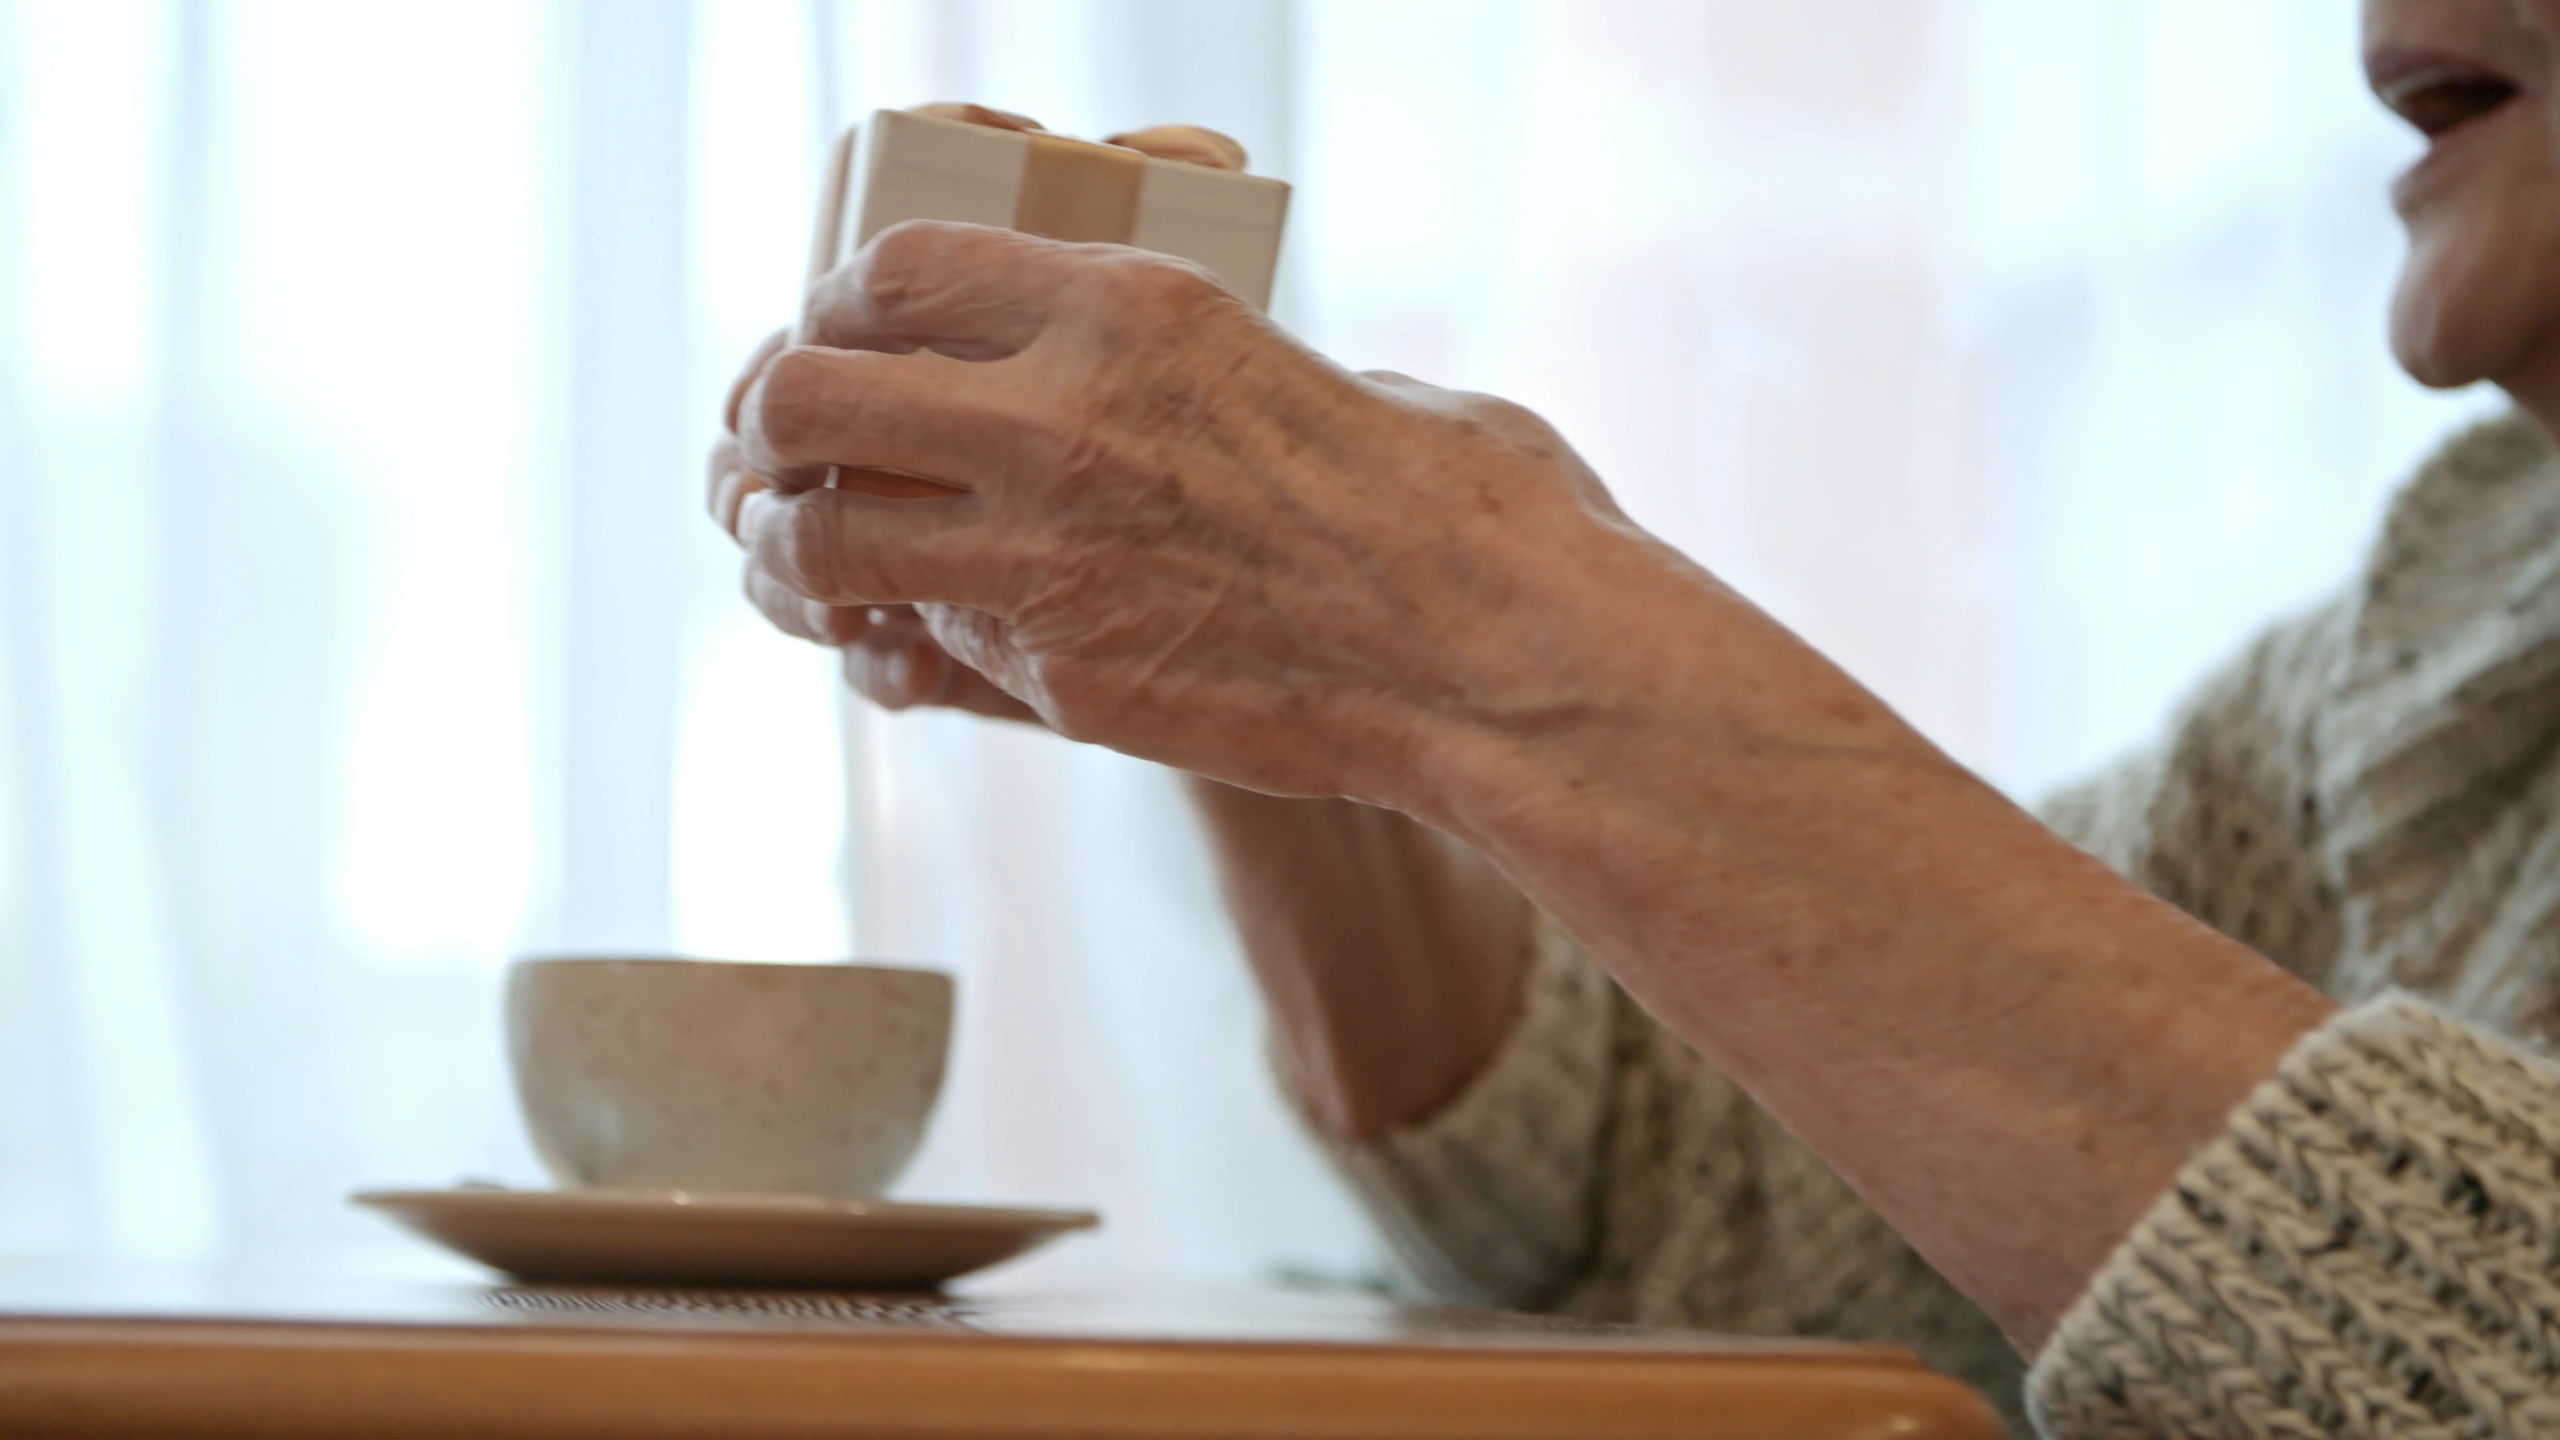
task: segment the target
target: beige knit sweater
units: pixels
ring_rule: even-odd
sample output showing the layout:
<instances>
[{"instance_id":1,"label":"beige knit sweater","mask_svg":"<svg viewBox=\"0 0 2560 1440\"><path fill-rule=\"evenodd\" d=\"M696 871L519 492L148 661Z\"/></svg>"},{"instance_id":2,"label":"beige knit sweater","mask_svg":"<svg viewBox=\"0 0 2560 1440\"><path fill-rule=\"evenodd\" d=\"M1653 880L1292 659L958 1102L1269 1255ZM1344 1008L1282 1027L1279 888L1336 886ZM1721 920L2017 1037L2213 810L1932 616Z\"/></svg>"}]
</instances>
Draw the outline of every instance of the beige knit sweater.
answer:
<instances>
[{"instance_id":1,"label":"beige knit sweater","mask_svg":"<svg viewBox=\"0 0 2560 1440\"><path fill-rule=\"evenodd\" d=\"M2510 417L2457 436L2398 498L2366 572L2337 600L2264 636L2198 694L2161 744L2051 801L2049 823L2138 882L2356 1006L2303 1042L2122 1244L2028 1374L2000 1336L1813 1155L1624 996L1560 932L1544 929L1515 1033L1469 1090L1422 1126L1337 1157L1418 1281L1451 1297L1651 1323L1901 1341L2054 1436L2560 1436L2560 1071L2526 1046L2560 1028L2560 466L2536 429Z\"/></svg>"}]
</instances>

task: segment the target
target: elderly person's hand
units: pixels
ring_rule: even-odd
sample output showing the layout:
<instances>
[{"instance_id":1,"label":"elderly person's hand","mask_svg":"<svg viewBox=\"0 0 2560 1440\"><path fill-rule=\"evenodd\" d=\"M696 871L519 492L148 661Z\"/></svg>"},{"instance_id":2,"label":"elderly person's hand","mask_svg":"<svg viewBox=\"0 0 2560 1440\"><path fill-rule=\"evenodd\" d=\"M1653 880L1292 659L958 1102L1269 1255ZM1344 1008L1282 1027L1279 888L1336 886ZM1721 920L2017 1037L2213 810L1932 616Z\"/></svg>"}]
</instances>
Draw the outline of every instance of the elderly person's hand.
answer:
<instances>
[{"instance_id":1,"label":"elderly person's hand","mask_svg":"<svg viewBox=\"0 0 2560 1440\"><path fill-rule=\"evenodd\" d=\"M1036 713L948 655L936 642L917 611L908 605L831 605L788 589L750 554L745 566L745 590L750 600L778 629L799 638L842 650L846 681L869 700L892 710L935 704L995 718L1039 723ZM709 504L715 519L735 537L747 498L771 487L768 481L746 469L736 431L739 403L771 359L785 348L790 331L777 331L757 348L734 385L726 407L724 428L709 457Z\"/></svg>"},{"instance_id":2,"label":"elderly person's hand","mask_svg":"<svg viewBox=\"0 0 2560 1440\"><path fill-rule=\"evenodd\" d=\"M924 477L964 492L940 498L887 498L850 488L748 489L734 519L765 587L837 610L915 603L934 641L1060 732L1270 792L1399 800L1421 726L1460 726L1478 706L1523 703L1502 690L1512 646L1533 640L1597 557L1573 553L1577 538L1631 540L1587 470L1542 424L1515 407L1393 379L1355 377L1297 346L1190 265L1115 247L1071 246L973 227L914 223L884 235L823 285L810 310L809 346L779 351L740 397L740 468L783 478L823 465Z\"/></svg>"},{"instance_id":3,"label":"elderly person's hand","mask_svg":"<svg viewBox=\"0 0 2560 1440\"><path fill-rule=\"evenodd\" d=\"M1189 775L1185 781L1247 959L1263 994L1281 1079L1301 1109L1336 1137L1367 1140L1435 1113L1478 1073L1508 1032L1518 1005L1532 916L1519 890L1471 847L1399 814L1347 801L1281 800ZM1037 724L1039 712L945 651L915 606L834 604L793 590L750 554L745 583L755 603L786 632L843 649L845 674L854 690L888 709L929 704ZM727 401L723 436L711 456L711 509L735 533L748 497L769 485L745 467L737 435L741 403L787 340L778 332L752 356ZM1156 157L1232 169L1245 166L1245 150L1224 136L1192 126L1163 126L1109 138ZM801 330L847 343L905 348L909 341L827 329L846 292L840 283L817 292ZM1026 118L975 106L931 106L927 114L1007 128L1038 129ZM849 482L894 494L948 494L937 487L857 471Z\"/></svg>"},{"instance_id":4,"label":"elderly person's hand","mask_svg":"<svg viewBox=\"0 0 2560 1440\"><path fill-rule=\"evenodd\" d=\"M894 711L920 705L944 706L995 718L1038 723L1038 714L944 652L913 607L899 605L836 607L789 592L750 558L746 574L747 595L780 630L813 642L843 649L847 683L872 702ZM753 353L728 397L722 434L710 456L710 505L721 524L735 532L737 511L747 494L766 482L740 467L735 425L739 398L790 336L779 330ZM1173 123L1112 135L1104 141L1156 157L1240 172L1249 163L1246 149L1232 138L1203 127ZM1012 131L1040 131L1046 128L1030 117L977 104L938 103L913 107L917 113Z\"/></svg>"}]
</instances>

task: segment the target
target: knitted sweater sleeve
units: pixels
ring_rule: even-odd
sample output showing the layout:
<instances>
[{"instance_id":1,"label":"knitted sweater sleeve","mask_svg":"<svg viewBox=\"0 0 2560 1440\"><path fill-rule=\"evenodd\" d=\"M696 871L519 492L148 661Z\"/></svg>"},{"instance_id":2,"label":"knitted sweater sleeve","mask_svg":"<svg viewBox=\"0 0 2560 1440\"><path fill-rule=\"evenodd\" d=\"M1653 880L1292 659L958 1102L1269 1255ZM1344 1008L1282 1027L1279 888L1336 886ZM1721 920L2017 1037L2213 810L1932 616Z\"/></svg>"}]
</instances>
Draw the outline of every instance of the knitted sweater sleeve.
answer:
<instances>
[{"instance_id":1,"label":"knitted sweater sleeve","mask_svg":"<svg viewBox=\"0 0 2560 1440\"><path fill-rule=\"evenodd\" d=\"M2033 1370L2029 1388L2038 1425L2055 1440L2149 1437L2518 1437L2560 1434L2560 1068L2401 996L2386 996L2345 1013L2305 1039L2234 1115L2223 1135L2192 1159L2067 1314Z\"/></svg>"}]
</instances>

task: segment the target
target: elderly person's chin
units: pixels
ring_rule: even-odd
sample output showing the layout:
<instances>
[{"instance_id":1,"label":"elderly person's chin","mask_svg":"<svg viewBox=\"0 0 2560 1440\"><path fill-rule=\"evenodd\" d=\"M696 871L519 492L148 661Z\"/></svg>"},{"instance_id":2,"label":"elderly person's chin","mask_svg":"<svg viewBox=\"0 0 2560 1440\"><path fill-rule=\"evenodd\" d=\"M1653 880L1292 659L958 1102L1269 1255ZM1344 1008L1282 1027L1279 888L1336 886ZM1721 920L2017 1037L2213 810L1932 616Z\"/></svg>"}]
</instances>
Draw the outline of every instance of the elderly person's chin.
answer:
<instances>
[{"instance_id":1,"label":"elderly person's chin","mask_svg":"<svg viewBox=\"0 0 2560 1440\"><path fill-rule=\"evenodd\" d=\"M2368 65L2386 101L2429 136L2429 150L2391 189L2411 246L2391 308L2392 345L2399 363L2420 383L2446 389L2485 380L2501 385L2548 430L2560 431L2560 87L2552 42L2560 37L2560 0L2368 0Z\"/></svg>"},{"instance_id":2,"label":"elderly person's chin","mask_svg":"<svg viewBox=\"0 0 2560 1440\"><path fill-rule=\"evenodd\" d=\"M2462 194L2435 195L2409 215L2410 250L2391 307L2391 339L2395 357L2413 378L2430 387L2451 388L2486 380L2500 384L2548 430L2560 431L2560 183L2547 171L2523 184L2483 175Z\"/></svg>"}]
</instances>

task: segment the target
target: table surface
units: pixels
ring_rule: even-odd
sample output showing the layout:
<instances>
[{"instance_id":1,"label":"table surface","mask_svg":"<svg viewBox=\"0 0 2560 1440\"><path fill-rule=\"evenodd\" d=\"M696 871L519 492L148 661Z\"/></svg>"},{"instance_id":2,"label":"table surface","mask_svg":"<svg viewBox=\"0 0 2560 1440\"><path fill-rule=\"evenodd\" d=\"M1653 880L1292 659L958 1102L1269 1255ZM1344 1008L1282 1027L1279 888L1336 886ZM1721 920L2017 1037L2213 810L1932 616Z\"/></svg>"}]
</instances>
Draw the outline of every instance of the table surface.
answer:
<instances>
[{"instance_id":1,"label":"table surface","mask_svg":"<svg viewBox=\"0 0 2560 1440\"><path fill-rule=\"evenodd\" d=\"M1401 1305L1358 1293L1159 1291L1088 1295L973 1289L941 1295L481 1284L195 1267L0 1260L0 1435L641 1437L1246 1437L1542 1440L1720 1436L1741 1440L1996 1440L2000 1427L1980 1398L1892 1348L1726 1338L1497 1313Z\"/></svg>"}]
</instances>

